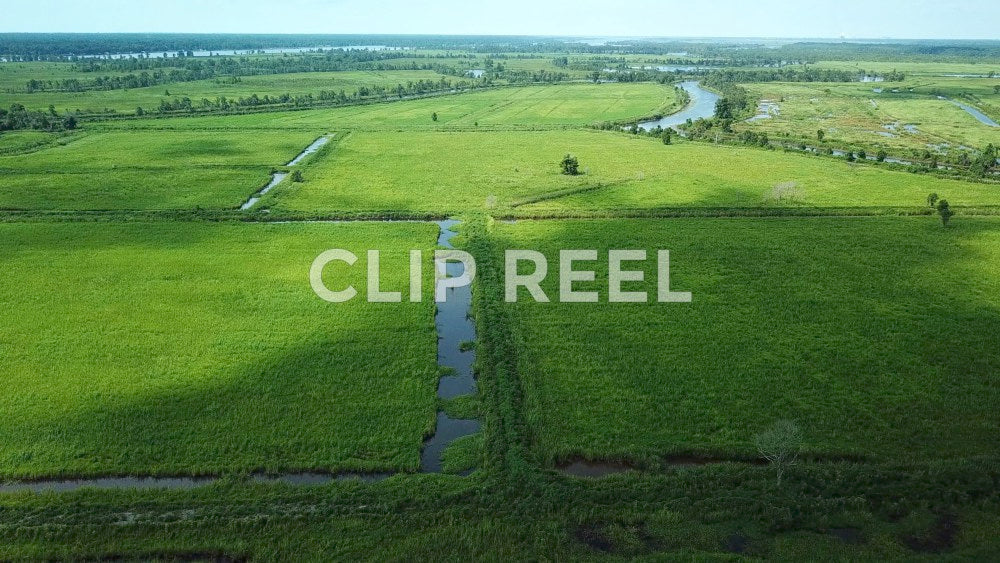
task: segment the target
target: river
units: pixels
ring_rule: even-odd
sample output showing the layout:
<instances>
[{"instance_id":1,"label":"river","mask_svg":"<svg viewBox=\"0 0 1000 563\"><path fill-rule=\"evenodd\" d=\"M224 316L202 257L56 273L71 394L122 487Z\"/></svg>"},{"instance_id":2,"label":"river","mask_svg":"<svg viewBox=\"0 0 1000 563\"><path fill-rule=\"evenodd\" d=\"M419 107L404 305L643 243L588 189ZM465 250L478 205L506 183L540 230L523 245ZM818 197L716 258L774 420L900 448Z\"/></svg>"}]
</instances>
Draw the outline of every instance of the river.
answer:
<instances>
[{"instance_id":1,"label":"river","mask_svg":"<svg viewBox=\"0 0 1000 563\"><path fill-rule=\"evenodd\" d=\"M658 126L664 129L670 127L675 128L684 123L689 119L693 121L702 118L708 119L714 116L716 102L720 99L718 95L703 88L695 81L686 81L679 84L689 95L691 100L681 111L664 117L658 120L639 123L640 128L647 131L654 129Z\"/></svg>"}]
</instances>

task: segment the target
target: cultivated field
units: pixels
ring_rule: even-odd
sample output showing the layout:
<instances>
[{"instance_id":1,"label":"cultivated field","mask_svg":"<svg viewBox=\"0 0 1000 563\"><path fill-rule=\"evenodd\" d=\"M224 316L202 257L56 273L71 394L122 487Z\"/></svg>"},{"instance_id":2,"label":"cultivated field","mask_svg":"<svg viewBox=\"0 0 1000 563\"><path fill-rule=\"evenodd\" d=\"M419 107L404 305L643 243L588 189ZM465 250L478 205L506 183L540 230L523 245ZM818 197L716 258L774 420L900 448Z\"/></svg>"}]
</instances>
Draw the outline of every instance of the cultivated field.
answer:
<instances>
[{"instance_id":1,"label":"cultivated field","mask_svg":"<svg viewBox=\"0 0 1000 563\"><path fill-rule=\"evenodd\" d=\"M1000 133L940 96L971 105L1000 121L999 71L997 42L819 42L396 36L84 35L0 34L0 382L0 559L53 561L520 560L993 560L1000 551L1000 396L1000 169L988 144L1000 145ZM608 250L645 249L644 280L623 287L656 298L656 252L670 250L670 289L694 294L691 303L607 303ZM72 63L64 54L280 47L294 40L307 45L372 45L335 53L187 57ZM548 257L547 303L504 301L505 249L537 250ZM596 278L573 289L598 291L600 303L559 303L559 251L597 249ZM477 281L435 304L432 250L453 246L477 258ZM339 248L355 252L356 264L329 263L322 276L330 291L353 286L359 294L348 303L328 303L313 293L309 268L322 251ZM402 303L368 303L367 250L381 251L380 290L401 292ZM777 446L796 463L778 464L758 437L780 419L802 430ZM625 130L633 124L683 110L675 132ZM410 250L422 250L422 302L409 302ZM675 83L713 89L723 103L690 104ZM747 100L771 100L772 118L746 122ZM859 82L862 72L906 74L900 82ZM329 142L292 166L288 163L321 136ZM931 208L932 192L952 207Z\"/></svg>"},{"instance_id":2,"label":"cultivated field","mask_svg":"<svg viewBox=\"0 0 1000 563\"><path fill-rule=\"evenodd\" d=\"M325 272L328 288L352 285L365 294L365 251L371 244L384 250L382 287L406 291L408 250L432 247L437 228L423 224L388 225L374 224L222 225L161 222L157 223L39 224L0 224L4 266L0 294L7 309L0 336L7 392L0 396L0 472L5 478L95 475L178 475L300 470L329 471L416 471L423 438L433 429L437 373L432 302L403 305L373 308L361 300L333 305L317 299L310 286L307 273L314 257L328 248L346 248L361 256L356 268L329 266ZM424 287L431 288L428 263Z\"/></svg>"},{"instance_id":3,"label":"cultivated field","mask_svg":"<svg viewBox=\"0 0 1000 563\"><path fill-rule=\"evenodd\" d=\"M677 207L809 207L922 206L930 192L938 192L955 205L1000 205L1000 191L991 185L921 176L815 156L685 142L665 147L659 140L603 131L554 132L353 132L305 171L305 183L284 185L274 192L274 207L285 210L454 212L498 210L523 203L517 210L526 214ZM568 152L578 157L583 175L563 176L557 163ZM794 189L783 191L775 187L794 182Z\"/></svg>"},{"instance_id":4,"label":"cultivated field","mask_svg":"<svg viewBox=\"0 0 1000 563\"><path fill-rule=\"evenodd\" d=\"M1000 351L993 345L1000 326L1000 220L970 219L946 232L932 218L844 219L709 219L581 221L532 221L496 226L497 247L539 249L549 258L549 271L557 271L559 248L599 249L599 262L576 262L575 269L597 269L596 283L577 283L573 289L598 291L602 303L534 303L523 289L513 315L525 401L525 418L535 439L535 455L545 464L577 457L631 461L655 466L678 456L751 460L757 455L753 437L778 419L796 420L805 433L804 451L818 458L846 457L891 461L996 455L997 391L991 380L1000 365ZM626 269L643 269L647 283L627 283L624 290L656 292L656 249L670 249L670 289L693 292L693 303L607 304L607 249L647 249L648 263L626 263ZM560 285L553 274L541 288L556 302Z\"/></svg>"},{"instance_id":5,"label":"cultivated field","mask_svg":"<svg viewBox=\"0 0 1000 563\"><path fill-rule=\"evenodd\" d=\"M235 208L268 182L271 168L286 164L318 136L307 132L291 131L258 135L236 132L198 131L190 130L165 132L123 131L100 133L77 133L36 151L0 158L4 179L0 186L0 208L32 210L155 209ZM14 141L26 144L32 140L28 138Z\"/></svg>"},{"instance_id":6,"label":"cultivated field","mask_svg":"<svg viewBox=\"0 0 1000 563\"><path fill-rule=\"evenodd\" d=\"M423 81L438 82L443 79L457 82L457 77L448 77L432 71L404 71L357 71L274 74L240 77L237 81L227 77L137 88L126 90L94 90L79 92L44 91L29 93L23 92L29 72L19 73L22 83L12 84L12 78L0 74L1 83L14 92L4 93L0 85L0 108L16 101L30 108L46 110L51 104L59 111L69 110L96 113L112 110L124 113L132 113L140 106L146 111L155 111L163 100L171 101L187 97L196 105L203 99L215 101L219 96L232 100L253 95L277 97L287 94L293 97L307 95L319 96L321 91L336 92L343 90L349 96L363 87L369 88L376 87L392 88L412 82ZM62 78L93 79L92 73L73 73L63 71ZM30 74L47 76L45 71Z\"/></svg>"},{"instance_id":7,"label":"cultivated field","mask_svg":"<svg viewBox=\"0 0 1000 563\"><path fill-rule=\"evenodd\" d=\"M604 121L615 121L678 110L673 86L648 83L632 84L574 84L501 88L440 96L428 99L407 100L386 104L373 104L331 109L230 116L195 117L173 120L156 119L109 122L98 126L109 128L148 129L192 128L249 130L258 129L316 129L342 128L371 130L473 128L559 128L571 126L581 127ZM435 113L439 116L437 122L431 118Z\"/></svg>"}]
</instances>

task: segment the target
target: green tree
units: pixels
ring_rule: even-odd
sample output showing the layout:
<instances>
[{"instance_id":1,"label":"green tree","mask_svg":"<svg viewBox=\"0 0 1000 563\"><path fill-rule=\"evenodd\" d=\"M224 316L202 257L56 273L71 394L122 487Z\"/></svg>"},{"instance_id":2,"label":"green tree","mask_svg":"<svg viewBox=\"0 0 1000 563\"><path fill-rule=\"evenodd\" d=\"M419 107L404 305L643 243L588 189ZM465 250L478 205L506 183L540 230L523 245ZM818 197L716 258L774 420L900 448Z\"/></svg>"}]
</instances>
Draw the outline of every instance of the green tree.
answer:
<instances>
[{"instance_id":1,"label":"green tree","mask_svg":"<svg viewBox=\"0 0 1000 563\"><path fill-rule=\"evenodd\" d=\"M561 162L561 167L563 175L579 175L579 163L577 158L569 154L567 154Z\"/></svg>"},{"instance_id":2,"label":"green tree","mask_svg":"<svg viewBox=\"0 0 1000 563\"><path fill-rule=\"evenodd\" d=\"M821 142L824 140L825 136L825 131L821 129L817 130L817 140Z\"/></svg>"},{"instance_id":3,"label":"green tree","mask_svg":"<svg viewBox=\"0 0 1000 563\"><path fill-rule=\"evenodd\" d=\"M936 193L932 193L928 195L927 199L928 207L935 208L937 203L939 199L939 195Z\"/></svg>"},{"instance_id":4,"label":"green tree","mask_svg":"<svg viewBox=\"0 0 1000 563\"><path fill-rule=\"evenodd\" d=\"M304 181L303 176L300 170L294 170L291 175L291 179L293 182L300 183Z\"/></svg>"},{"instance_id":5,"label":"green tree","mask_svg":"<svg viewBox=\"0 0 1000 563\"><path fill-rule=\"evenodd\" d=\"M944 226L947 227L949 223L950 219L954 214L954 213L950 208L949 204L947 200L942 199L937 202L937 211L941 219Z\"/></svg>"},{"instance_id":6,"label":"green tree","mask_svg":"<svg viewBox=\"0 0 1000 563\"><path fill-rule=\"evenodd\" d=\"M877 152L876 156L876 160L879 162L884 162L888 156L885 150L881 149Z\"/></svg>"},{"instance_id":7,"label":"green tree","mask_svg":"<svg viewBox=\"0 0 1000 563\"><path fill-rule=\"evenodd\" d=\"M437 122L438 120L438 114L435 112L433 112L431 117L433 122Z\"/></svg>"},{"instance_id":8,"label":"green tree","mask_svg":"<svg viewBox=\"0 0 1000 563\"><path fill-rule=\"evenodd\" d=\"M858 160L865 160L867 159L867 155L866 151L863 149L858 152L857 156Z\"/></svg>"},{"instance_id":9,"label":"green tree","mask_svg":"<svg viewBox=\"0 0 1000 563\"><path fill-rule=\"evenodd\" d=\"M672 131L669 127L668 129L664 130L662 134L662 141L664 145L672 145Z\"/></svg>"},{"instance_id":10,"label":"green tree","mask_svg":"<svg viewBox=\"0 0 1000 563\"><path fill-rule=\"evenodd\" d=\"M144 109L140 106L141 107L137 107L135 111L135 115L140 117L144 115L145 113Z\"/></svg>"},{"instance_id":11,"label":"green tree","mask_svg":"<svg viewBox=\"0 0 1000 563\"><path fill-rule=\"evenodd\" d=\"M722 119L732 119L733 117L732 102L728 99L724 97L718 99L715 106L715 117Z\"/></svg>"}]
</instances>

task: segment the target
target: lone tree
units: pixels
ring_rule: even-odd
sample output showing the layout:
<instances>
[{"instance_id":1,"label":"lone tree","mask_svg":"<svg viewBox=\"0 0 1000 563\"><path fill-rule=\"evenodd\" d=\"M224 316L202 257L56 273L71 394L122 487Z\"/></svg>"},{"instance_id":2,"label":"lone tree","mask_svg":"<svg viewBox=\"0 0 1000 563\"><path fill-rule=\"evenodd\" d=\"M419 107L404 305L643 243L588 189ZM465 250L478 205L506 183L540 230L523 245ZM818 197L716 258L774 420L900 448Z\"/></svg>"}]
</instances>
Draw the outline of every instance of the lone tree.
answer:
<instances>
[{"instance_id":1,"label":"lone tree","mask_svg":"<svg viewBox=\"0 0 1000 563\"><path fill-rule=\"evenodd\" d=\"M795 423L787 420L782 420L777 422L768 430L756 436L756 444L759 454L774 466L777 472L777 481L780 486L785 469L795 463L801 446L801 431Z\"/></svg>"},{"instance_id":2,"label":"lone tree","mask_svg":"<svg viewBox=\"0 0 1000 563\"><path fill-rule=\"evenodd\" d=\"M824 140L825 136L825 131L821 129L817 131L817 140L822 142Z\"/></svg>"},{"instance_id":3,"label":"lone tree","mask_svg":"<svg viewBox=\"0 0 1000 563\"><path fill-rule=\"evenodd\" d=\"M561 162L561 167L563 175L579 175L579 163L577 158L567 154Z\"/></svg>"},{"instance_id":4,"label":"lone tree","mask_svg":"<svg viewBox=\"0 0 1000 563\"><path fill-rule=\"evenodd\" d=\"M879 162L884 162L888 156L887 152L881 149L877 152L876 156L876 160Z\"/></svg>"},{"instance_id":5,"label":"lone tree","mask_svg":"<svg viewBox=\"0 0 1000 563\"><path fill-rule=\"evenodd\" d=\"M431 117L432 119L432 121L437 122L438 120L438 114L435 112L433 112Z\"/></svg>"},{"instance_id":6,"label":"lone tree","mask_svg":"<svg viewBox=\"0 0 1000 563\"><path fill-rule=\"evenodd\" d=\"M955 214L950 208L947 200L942 199L937 202L937 211L941 219L944 226L947 227L949 223L950 218Z\"/></svg>"},{"instance_id":7,"label":"lone tree","mask_svg":"<svg viewBox=\"0 0 1000 563\"><path fill-rule=\"evenodd\" d=\"M937 202L939 199L939 197L937 193L932 193L928 195L927 200L928 206L932 208L936 207Z\"/></svg>"},{"instance_id":8,"label":"lone tree","mask_svg":"<svg viewBox=\"0 0 1000 563\"><path fill-rule=\"evenodd\" d=\"M299 183L303 182L303 178L302 174L300 170L296 170L292 172L291 177L291 181Z\"/></svg>"},{"instance_id":9,"label":"lone tree","mask_svg":"<svg viewBox=\"0 0 1000 563\"><path fill-rule=\"evenodd\" d=\"M662 132L662 140L664 145L668 145L672 144L672 128L668 128Z\"/></svg>"}]
</instances>

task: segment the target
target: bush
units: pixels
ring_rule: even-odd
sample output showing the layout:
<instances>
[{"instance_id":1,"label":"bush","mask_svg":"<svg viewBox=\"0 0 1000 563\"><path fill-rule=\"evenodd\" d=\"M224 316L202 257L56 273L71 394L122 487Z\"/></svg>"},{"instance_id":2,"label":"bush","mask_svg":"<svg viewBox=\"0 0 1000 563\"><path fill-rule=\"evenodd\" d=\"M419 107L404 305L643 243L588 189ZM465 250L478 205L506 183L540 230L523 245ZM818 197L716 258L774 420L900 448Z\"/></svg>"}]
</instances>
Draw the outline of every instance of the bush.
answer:
<instances>
[{"instance_id":1,"label":"bush","mask_svg":"<svg viewBox=\"0 0 1000 563\"><path fill-rule=\"evenodd\" d=\"M937 210L940 217L944 226L947 227L951 217L955 214L950 208L947 200L942 199L937 202Z\"/></svg>"},{"instance_id":2,"label":"bush","mask_svg":"<svg viewBox=\"0 0 1000 563\"><path fill-rule=\"evenodd\" d=\"M579 175L579 163L577 158L567 154L561 162L561 167L563 175Z\"/></svg>"}]
</instances>

